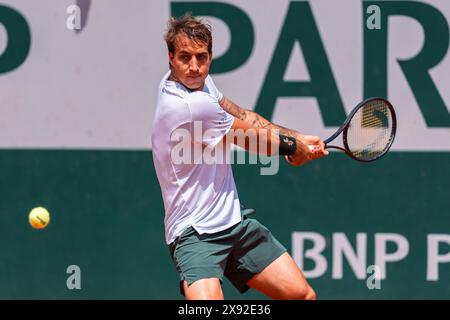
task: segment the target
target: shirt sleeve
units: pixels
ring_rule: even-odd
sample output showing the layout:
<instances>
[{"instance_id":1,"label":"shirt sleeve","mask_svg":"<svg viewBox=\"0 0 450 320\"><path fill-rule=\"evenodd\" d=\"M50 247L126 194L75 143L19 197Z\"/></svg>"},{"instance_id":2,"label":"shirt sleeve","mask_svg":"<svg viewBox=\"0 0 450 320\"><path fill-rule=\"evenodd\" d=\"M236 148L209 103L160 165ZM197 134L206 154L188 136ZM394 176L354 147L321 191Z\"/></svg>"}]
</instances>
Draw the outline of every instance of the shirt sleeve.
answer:
<instances>
[{"instance_id":1,"label":"shirt sleeve","mask_svg":"<svg viewBox=\"0 0 450 320\"><path fill-rule=\"evenodd\" d=\"M187 99L192 119L192 137L194 141L209 147L215 147L231 129L234 121L234 117L222 109L215 97L205 92L198 91L190 94Z\"/></svg>"},{"instance_id":2,"label":"shirt sleeve","mask_svg":"<svg viewBox=\"0 0 450 320\"><path fill-rule=\"evenodd\" d=\"M219 91L210 75L209 74L205 80L205 82L206 92L210 94L217 99L218 103L219 102L222 100L223 96L223 94Z\"/></svg>"}]
</instances>

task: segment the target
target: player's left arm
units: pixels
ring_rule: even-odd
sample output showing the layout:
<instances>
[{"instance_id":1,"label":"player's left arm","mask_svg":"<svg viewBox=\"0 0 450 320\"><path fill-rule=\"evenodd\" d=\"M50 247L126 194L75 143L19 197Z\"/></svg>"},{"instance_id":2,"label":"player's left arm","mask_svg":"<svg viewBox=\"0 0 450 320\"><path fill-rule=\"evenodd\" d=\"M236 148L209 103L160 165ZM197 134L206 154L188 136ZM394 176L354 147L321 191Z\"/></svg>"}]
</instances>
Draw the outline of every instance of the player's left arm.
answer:
<instances>
[{"instance_id":1,"label":"player's left arm","mask_svg":"<svg viewBox=\"0 0 450 320\"><path fill-rule=\"evenodd\" d=\"M237 118L241 120L246 122L253 127L259 128L274 129L278 129L280 134L298 139L309 145L318 145L322 148L324 147L323 143L320 138L316 136L304 135L297 131L289 129L271 122L255 112L241 107L236 104L228 98L224 96L219 103L222 108L227 112Z\"/></svg>"}]
</instances>

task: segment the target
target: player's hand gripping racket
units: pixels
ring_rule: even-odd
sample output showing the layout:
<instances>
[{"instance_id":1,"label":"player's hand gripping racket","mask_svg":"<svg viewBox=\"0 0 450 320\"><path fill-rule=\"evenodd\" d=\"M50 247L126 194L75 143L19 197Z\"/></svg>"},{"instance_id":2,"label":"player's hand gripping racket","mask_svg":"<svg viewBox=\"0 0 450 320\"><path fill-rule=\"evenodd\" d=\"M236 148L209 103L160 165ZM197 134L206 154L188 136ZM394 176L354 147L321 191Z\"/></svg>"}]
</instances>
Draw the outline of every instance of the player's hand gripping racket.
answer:
<instances>
[{"instance_id":1,"label":"player's hand gripping racket","mask_svg":"<svg viewBox=\"0 0 450 320\"><path fill-rule=\"evenodd\" d=\"M359 104L354 108L340 128L330 137L324 141L325 148L333 148L343 151L352 158L358 161L365 162L370 162L379 159L387 153L393 143L395 137L397 124L395 111L390 102L382 98L369 98ZM343 146L331 145L329 144L338 137L342 132Z\"/></svg>"}]
</instances>

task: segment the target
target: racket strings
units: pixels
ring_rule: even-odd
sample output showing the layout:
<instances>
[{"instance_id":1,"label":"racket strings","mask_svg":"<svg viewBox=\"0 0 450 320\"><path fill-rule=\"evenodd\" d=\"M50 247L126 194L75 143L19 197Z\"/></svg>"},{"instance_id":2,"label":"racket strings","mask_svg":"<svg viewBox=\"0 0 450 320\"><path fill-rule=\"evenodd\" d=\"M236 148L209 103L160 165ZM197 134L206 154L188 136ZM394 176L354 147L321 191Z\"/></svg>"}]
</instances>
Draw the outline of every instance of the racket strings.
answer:
<instances>
[{"instance_id":1,"label":"racket strings","mask_svg":"<svg viewBox=\"0 0 450 320\"><path fill-rule=\"evenodd\" d=\"M393 116L389 107L383 100L376 100L368 103L360 108L354 115L349 124L346 134L347 147L354 157L364 161L369 161L377 158L387 151L391 145L394 134L393 129Z\"/></svg>"}]
</instances>

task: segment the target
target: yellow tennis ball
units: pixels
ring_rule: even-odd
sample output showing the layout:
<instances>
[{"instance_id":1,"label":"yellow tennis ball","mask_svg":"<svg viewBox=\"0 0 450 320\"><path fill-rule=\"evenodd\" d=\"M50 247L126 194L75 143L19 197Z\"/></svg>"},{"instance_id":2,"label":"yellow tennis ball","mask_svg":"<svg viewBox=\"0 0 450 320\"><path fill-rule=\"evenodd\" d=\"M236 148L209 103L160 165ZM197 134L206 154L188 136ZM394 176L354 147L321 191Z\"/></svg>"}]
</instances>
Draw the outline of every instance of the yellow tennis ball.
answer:
<instances>
[{"instance_id":1,"label":"yellow tennis ball","mask_svg":"<svg viewBox=\"0 0 450 320\"><path fill-rule=\"evenodd\" d=\"M37 207L33 209L32 209L30 213L29 214L29 222L32 227L36 229L42 229L46 227L49 224L50 220L50 215L49 213L45 208L41 207Z\"/></svg>"}]
</instances>

